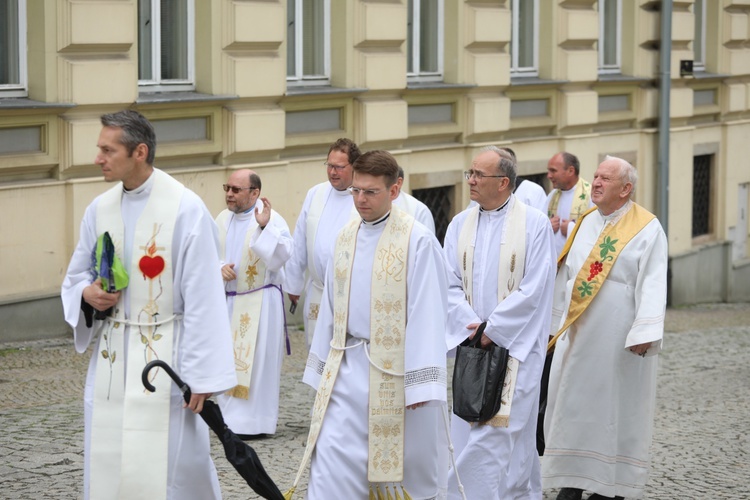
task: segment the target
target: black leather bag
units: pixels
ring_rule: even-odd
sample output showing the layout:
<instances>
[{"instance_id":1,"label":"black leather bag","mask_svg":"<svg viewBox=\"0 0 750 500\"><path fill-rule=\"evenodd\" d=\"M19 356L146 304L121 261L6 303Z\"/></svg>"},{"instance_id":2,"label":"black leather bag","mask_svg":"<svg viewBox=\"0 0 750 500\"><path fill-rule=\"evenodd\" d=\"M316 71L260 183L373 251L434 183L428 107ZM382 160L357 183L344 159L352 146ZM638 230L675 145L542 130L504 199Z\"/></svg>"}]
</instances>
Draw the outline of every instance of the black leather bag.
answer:
<instances>
[{"instance_id":1,"label":"black leather bag","mask_svg":"<svg viewBox=\"0 0 750 500\"><path fill-rule=\"evenodd\" d=\"M453 413L469 422L484 422L493 417L500 409L502 390L508 362L508 350L493 343L486 348L481 348L480 341L487 322L483 322L479 327L474 337L465 341L457 347L452 383L453 401Z\"/></svg>"}]
</instances>

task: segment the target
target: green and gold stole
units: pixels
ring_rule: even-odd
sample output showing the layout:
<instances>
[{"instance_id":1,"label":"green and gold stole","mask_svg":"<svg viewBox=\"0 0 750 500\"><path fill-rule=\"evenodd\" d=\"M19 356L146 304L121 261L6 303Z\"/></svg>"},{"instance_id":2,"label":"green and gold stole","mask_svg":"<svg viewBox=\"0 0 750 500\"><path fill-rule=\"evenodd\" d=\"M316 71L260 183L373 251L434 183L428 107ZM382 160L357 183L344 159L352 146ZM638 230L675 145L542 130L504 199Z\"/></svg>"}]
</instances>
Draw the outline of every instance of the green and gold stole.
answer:
<instances>
[{"instance_id":1,"label":"green and gold stole","mask_svg":"<svg viewBox=\"0 0 750 500\"><path fill-rule=\"evenodd\" d=\"M234 300L231 321L231 329L233 336L235 365L238 381L238 385L224 394L242 399L248 399L251 380L253 363L256 347L264 291L262 287L266 276L266 266L250 247L250 241L258 224L253 217L247 231L244 236L243 249L241 261L235 268L237 277L236 293ZM226 254L226 237L233 214L228 210L223 210L216 219L219 230L220 254L223 259Z\"/></svg>"},{"instance_id":2,"label":"green and gold stole","mask_svg":"<svg viewBox=\"0 0 750 500\"><path fill-rule=\"evenodd\" d=\"M591 191L591 187L590 183L580 178L576 184L569 218L576 221L589 209ZM548 217L552 217L556 215L560 197L561 197L561 190L557 189L553 192L548 208Z\"/></svg>"},{"instance_id":3,"label":"green and gold stole","mask_svg":"<svg viewBox=\"0 0 750 500\"><path fill-rule=\"evenodd\" d=\"M633 202L629 210L614 224L607 223L601 232L597 241L576 277L566 318L563 325L549 342L548 351L553 348L557 340L581 315L592 302L598 293L620 254L622 249L656 216ZM594 211L597 207L593 207L585 213L576 225L573 233L568 239L558 259L558 269L572 246L582 219Z\"/></svg>"},{"instance_id":4,"label":"green and gold stole","mask_svg":"<svg viewBox=\"0 0 750 500\"><path fill-rule=\"evenodd\" d=\"M99 345L100 351L95 353L96 363L91 439L90 474L90 497L98 499L119 498L166 499L171 379L159 370L152 370L150 379L156 390L152 393L145 390L141 382L141 372L148 362L159 358L171 364L174 337L172 246L175 223L185 188L182 184L158 169L153 170L154 181L148 201L135 227L129 285L126 290L131 307L127 319L123 315L125 292L104 327ZM122 259L124 228L121 210L122 182L102 195L97 207L96 234L108 231L112 237L118 256ZM130 327L126 357L124 342L125 325Z\"/></svg>"}]
</instances>

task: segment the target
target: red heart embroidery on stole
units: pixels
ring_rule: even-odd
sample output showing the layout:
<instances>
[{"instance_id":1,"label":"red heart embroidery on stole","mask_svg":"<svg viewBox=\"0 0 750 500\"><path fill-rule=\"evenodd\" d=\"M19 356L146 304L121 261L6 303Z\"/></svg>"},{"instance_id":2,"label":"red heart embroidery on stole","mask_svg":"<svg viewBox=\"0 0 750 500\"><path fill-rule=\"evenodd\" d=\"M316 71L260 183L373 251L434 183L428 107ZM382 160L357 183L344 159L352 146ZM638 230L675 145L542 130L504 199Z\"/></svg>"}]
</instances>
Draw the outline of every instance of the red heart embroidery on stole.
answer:
<instances>
[{"instance_id":1,"label":"red heart embroidery on stole","mask_svg":"<svg viewBox=\"0 0 750 500\"><path fill-rule=\"evenodd\" d=\"M153 279L162 273L165 267L165 263L164 259L160 256L151 257L145 254L139 261L139 268L144 275L149 278Z\"/></svg>"}]
</instances>

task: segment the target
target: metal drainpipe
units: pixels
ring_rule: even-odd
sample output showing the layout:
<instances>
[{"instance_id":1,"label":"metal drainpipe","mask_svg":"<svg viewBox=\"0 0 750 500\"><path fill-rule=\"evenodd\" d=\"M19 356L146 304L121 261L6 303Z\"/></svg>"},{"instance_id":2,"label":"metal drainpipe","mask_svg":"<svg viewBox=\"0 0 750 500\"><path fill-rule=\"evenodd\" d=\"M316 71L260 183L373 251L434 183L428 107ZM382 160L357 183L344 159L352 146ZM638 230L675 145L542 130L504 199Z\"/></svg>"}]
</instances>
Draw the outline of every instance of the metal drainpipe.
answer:
<instances>
[{"instance_id":1,"label":"metal drainpipe","mask_svg":"<svg viewBox=\"0 0 750 500\"><path fill-rule=\"evenodd\" d=\"M658 155L657 200L657 215L663 227L664 231L668 236L669 209L668 204L669 200L670 120L671 77L670 73L672 41L672 0L661 0L661 31L660 54L660 81L659 104L659 119L658 132L659 136Z\"/></svg>"},{"instance_id":2,"label":"metal drainpipe","mask_svg":"<svg viewBox=\"0 0 750 500\"><path fill-rule=\"evenodd\" d=\"M668 228L669 224L669 185L670 111L671 79L670 73L672 41L672 0L662 0L661 7L660 79L659 104L659 131L657 191L657 214L668 240L669 234ZM672 269L671 257L668 261L667 276L667 305L672 306Z\"/></svg>"}]
</instances>

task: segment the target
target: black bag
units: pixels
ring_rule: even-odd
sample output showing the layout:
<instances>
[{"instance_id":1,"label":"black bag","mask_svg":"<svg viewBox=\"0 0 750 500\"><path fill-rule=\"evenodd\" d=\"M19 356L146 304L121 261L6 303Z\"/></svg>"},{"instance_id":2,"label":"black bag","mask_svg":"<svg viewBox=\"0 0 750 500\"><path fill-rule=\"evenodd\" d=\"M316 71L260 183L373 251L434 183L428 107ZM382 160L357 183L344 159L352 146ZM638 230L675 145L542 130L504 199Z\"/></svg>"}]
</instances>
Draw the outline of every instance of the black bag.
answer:
<instances>
[{"instance_id":1,"label":"black bag","mask_svg":"<svg viewBox=\"0 0 750 500\"><path fill-rule=\"evenodd\" d=\"M508 350L493 343L486 349L480 348L480 341L487 322L483 322L479 327L474 337L466 340L457 348L452 382L453 400L453 413L469 422L483 422L492 418L500 409L502 390L508 362Z\"/></svg>"}]
</instances>

